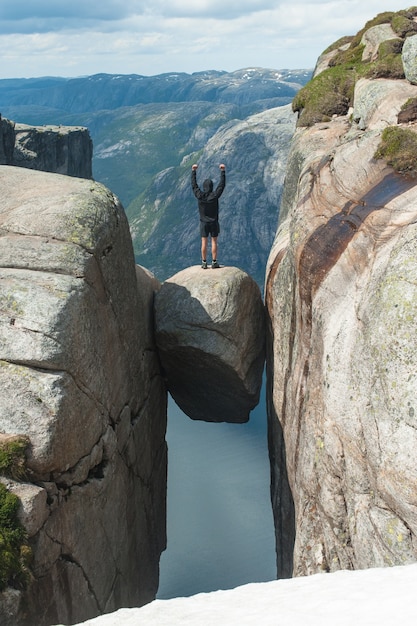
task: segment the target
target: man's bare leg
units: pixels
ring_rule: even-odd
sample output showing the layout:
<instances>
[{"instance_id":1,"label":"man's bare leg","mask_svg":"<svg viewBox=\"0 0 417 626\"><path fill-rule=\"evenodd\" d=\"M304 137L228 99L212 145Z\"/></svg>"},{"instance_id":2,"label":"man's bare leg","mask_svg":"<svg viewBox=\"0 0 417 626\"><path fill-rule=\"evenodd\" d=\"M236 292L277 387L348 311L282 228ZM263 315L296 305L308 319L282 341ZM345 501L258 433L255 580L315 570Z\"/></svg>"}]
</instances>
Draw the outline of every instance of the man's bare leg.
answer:
<instances>
[{"instance_id":1,"label":"man's bare leg","mask_svg":"<svg viewBox=\"0 0 417 626\"><path fill-rule=\"evenodd\" d=\"M201 242L201 252L202 260L207 260L207 237L202 237Z\"/></svg>"},{"instance_id":2,"label":"man's bare leg","mask_svg":"<svg viewBox=\"0 0 417 626\"><path fill-rule=\"evenodd\" d=\"M211 242L211 248L212 256L212 260L217 260L217 237L212 237Z\"/></svg>"},{"instance_id":3,"label":"man's bare leg","mask_svg":"<svg viewBox=\"0 0 417 626\"><path fill-rule=\"evenodd\" d=\"M201 242L201 249L202 263L202 267L203 269L207 269L207 237L202 237Z\"/></svg>"}]
</instances>

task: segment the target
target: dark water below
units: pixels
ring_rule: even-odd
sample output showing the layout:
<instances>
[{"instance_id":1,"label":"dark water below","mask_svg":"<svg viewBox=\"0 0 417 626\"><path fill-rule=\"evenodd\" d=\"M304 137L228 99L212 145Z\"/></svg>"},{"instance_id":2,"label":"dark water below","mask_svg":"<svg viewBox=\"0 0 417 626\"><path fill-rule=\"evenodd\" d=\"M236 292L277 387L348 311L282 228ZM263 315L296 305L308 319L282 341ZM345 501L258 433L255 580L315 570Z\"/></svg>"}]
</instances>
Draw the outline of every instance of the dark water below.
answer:
<instances>
[{"instance_id":1,"label":"dark water below","mask_svg":"<svg viewBox=\"0 0 417 626\"><path fill-rule=\"evenodd\" d=\"M159 592L157 597L161 599L231 588L251 582L261 582L276 579L275 542L269 491L270 477L267 443L267 434L264 384L259 406L252 412L248 424L212 424L190 420L170 398L168 410L168 517L167 522L168 546L161 559Z\"/></svg>"}]
</instances>

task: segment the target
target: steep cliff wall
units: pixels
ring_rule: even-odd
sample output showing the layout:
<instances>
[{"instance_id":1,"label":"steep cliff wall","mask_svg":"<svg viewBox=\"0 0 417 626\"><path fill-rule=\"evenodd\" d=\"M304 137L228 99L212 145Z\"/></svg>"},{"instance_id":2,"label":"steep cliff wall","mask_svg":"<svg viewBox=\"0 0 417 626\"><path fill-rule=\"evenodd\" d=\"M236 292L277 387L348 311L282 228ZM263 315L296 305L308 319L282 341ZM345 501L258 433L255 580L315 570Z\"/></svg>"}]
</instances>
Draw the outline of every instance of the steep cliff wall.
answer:
<instances>
[{"instance_id":1,"label":"steep cliff wall","mask_svg":"<svg viewBox=\"0 0 417 626\"><path fill-rule=\"evenodd\" d=\"M157 282L147 271L135 267L131 238L124 211L112 193L93 181L5 166L0 167L1 204L0 209L0 432L28 437L25 479L21 483L5 477L1 481L21 499L20 517L26 529L33 555L30 567L31 578L26 589L10 589L0 595L1 624L71 624L122 606L140 605L154 598L157 589L160 554L165 545L166 443L166 397L153 338L152 305Z\"/></svg>"},{"instance_id":2,"label":"steep cliff wall","mask_svg":"<svg viewBox=\"0 0 417 626\"><path fill-rule=\"evenodd\" d=\"M269 258L266 281L266 298L269 325L268 366L270 445L273 480L272 489L277 541L279 576L410 563L417 560L417 466L416 462L417 316L417 180L407 165L400 174L375 156L385 127L409 131L411 146L417 129L415 122L398 123L398 114L410 98L417 98L417 87L403 77L392 78L393 66L398 67L398 40L397 51L390 63L387 78L364 76L356 82L342 112L312 110L312 101L299 105L300 121L290 153L278 232ZM385 35L373 37L374 49L366 48L367 59L378 59L381 42L393 37L384 24ZM321 58L309 98L317 85L331 84L334 74L317 74L328 66ZM349 43L342 48L336 47L326 59L349 53ZM360 45L360 54L365 54L364 38L350 45ZM380 76L375 64L370 70Z\"/></svg>"}]
</instances>

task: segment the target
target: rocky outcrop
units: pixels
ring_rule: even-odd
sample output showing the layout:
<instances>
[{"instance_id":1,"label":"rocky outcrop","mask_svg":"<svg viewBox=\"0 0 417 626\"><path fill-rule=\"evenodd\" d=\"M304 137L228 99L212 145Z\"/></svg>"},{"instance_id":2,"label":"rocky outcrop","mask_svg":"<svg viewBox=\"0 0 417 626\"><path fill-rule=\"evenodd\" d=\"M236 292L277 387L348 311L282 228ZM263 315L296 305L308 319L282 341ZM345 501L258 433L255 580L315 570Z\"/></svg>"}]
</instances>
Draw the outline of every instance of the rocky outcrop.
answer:
<instances>
[{"instance_id":1,"label":"rocky outcrop","mask_svg":"<svg viewBox=\"0 0 417 626\"><path fill-rule=\"evenodd\" d=\"M0 165L11 164L13 159L13 154L15 139L14 128L12 123L8 120L1 117L0 114Z\"/></svg>"},{"instance_id":2,"label":"rocky outcrop","mask_svg":"<svg viewBox=\"0 0 417 626\"><path fill-rule=\"evenodd\" d=\"M18 166L42 171L53 172L81 178L92 178L92 164L93 148L88 129L79 127L64 126L30 126L22 124L15 124L15 145L12 164Z\"/></svg>"},{"instance_id":3,"label":"rocky outcrop","mask_svg":"<svg viewBox=\"0 0 417 626\"><path fill-rule=\"evenodd\" d=\"M247 422L250 410L258 404L264 361L264 309L259 288L253 279L243 271L233 267L226 267L205 271L198 267L192 267L178 273L163 284L155 299L156 340L169 391L182 410L193 419L215 422Z\"/></svg>"},{"instance_id":4,"label":"rocky outcrop","mask_svg":"<svg viewBox=\"0 0 417 626\"><path fill-rule=\"evenodd\" d=\"M23 124L16 124L0 116L0 165L13 165L41 171L58 173L81 178L92 178L92 167L93 145L87 128L67 126L31 126Z\"/></svg>"},{"instance_id":5,"label":"rocky outcrop","mask_svg":"<svg viewBox=\"0 0 417 626\"><path fill-rule=\"evenodd\" d=\"M362 57L362 61L367 62L371 62L377 60L379 47L382 42L399 38L389 23L376 25L366 30L362 36L361 43L364 47Z\"/></svg>"},{"instance_id":6,"label":"rocky outcrop","mask_svg":"<svg viewBox=\"0 0 417 626\"><path fill-rule=\"evenodd\" d=\"M0 167L1 204L0 209L0 432L28 436L26 481L21 483L6 479L7 486L21 498L21 519L26 528L33 553L32 580L26 590L9 591L4 597L11 624L71 624L122 606L141 605L154 598L158 584L159 555L165 546L166 443L166 395L153 338L152 309L157 282L147 271L135 265L128 224L120 203L106 188L91 181L12 167Z\"/></svg>"},{"instance_id":7,"label":"rocky outcrop","mask_svg":"<svg viewBox=\"0 0 417 626\"><path fill-rule=\"evenodd\" d=\"M407 80L381 79L374 80L364 79L360 79L356 84L354 101L352 113L353 120L358 124L359 131L368 129L382 130L389 125L396 125L402 107L408 99L415 98L417 94L416 87L410 84Z\"/></svg>"},{"instance_id":8,"label":"rocky outcrop","mask_svg":"<svg viewBox=\"0 0 417 626\"><path fill-rule=\"evenodd\" d=\"M266 293L269 338L267 359L273 502L276 527L279 576L410 563L417 560L417 476L414 451L417 445L416 415L417 355L415 340L417 328L417 279L415 261L417 250L417 180L396 173L374 157L384 128L388 125L397 125L397 115L408 98L417 96L417 88L403 80L362 80L356 84L352 116L334 116L331 121L296 130L289 159L278 230L267 266Z\"/></svg>"}]
</instances>

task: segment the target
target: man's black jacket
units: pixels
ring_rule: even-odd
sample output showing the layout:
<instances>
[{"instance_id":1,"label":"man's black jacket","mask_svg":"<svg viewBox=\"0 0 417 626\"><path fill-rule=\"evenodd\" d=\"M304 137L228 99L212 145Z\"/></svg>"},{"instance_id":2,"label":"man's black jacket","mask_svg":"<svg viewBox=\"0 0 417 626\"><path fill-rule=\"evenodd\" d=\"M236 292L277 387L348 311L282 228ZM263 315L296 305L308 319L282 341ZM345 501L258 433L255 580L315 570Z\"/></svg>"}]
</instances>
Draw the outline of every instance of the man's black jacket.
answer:
<instances>
[{"instance_id":1,"label":"man's black jacket","mask_svg":"<svg viewBox=\"0 0 417 626\"><path fill-rule=\"evenodd\" d=\"M218 220L218 215L219 205L218 200L223 192L226 182L225 170L221 170L220 182L213 192L213 181L210 179L206 179L203 184L203 190L200 189L197 183L196 176L196 170L192 170L191 175L191 183L193 192L198 201L200 220L204 222L212 222Z\"/></svg>"}]
</instances>

